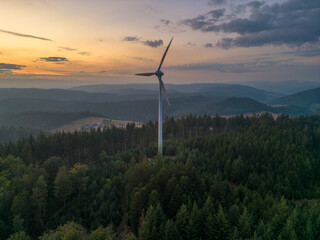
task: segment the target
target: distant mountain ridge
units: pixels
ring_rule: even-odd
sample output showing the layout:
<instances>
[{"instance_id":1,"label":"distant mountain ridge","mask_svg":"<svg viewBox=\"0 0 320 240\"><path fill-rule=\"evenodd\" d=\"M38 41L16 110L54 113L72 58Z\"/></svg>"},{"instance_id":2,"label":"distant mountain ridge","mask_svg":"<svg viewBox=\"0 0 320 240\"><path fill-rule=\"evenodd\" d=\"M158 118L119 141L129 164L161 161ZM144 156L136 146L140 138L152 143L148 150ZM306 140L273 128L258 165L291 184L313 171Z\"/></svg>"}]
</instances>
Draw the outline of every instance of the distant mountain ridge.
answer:
<instances>
[{"instance_id":1,"label":"distant mountain ridge","mask_svg":"<svg viewBox=\"0 0 320 240\"><path fill-rule=\"evenodd\" d=\"M49 89L27 88L0 88L0 100L9 99L21 98L38 99L51 99L63 101L73 100L78 101L102 102L108 101L112 101L116 100L116 95L108 93L95 93L95 94L83 91L75 91L63 89Z\"/></svg>"},{"instance_id":2,"label":"distant mountain ridge","mask_svg":"<svg viewBox=\"0 0 320 240\"><path fill-rule=\"evenodd\" d=\"M104 117L117 120L125 120L141 122L156 121L158 115L157 84L116 84L112 85L93 85L77 87L72 90L56 89L20 89L14 88L0 89L0 125L13 126L21 126L33 129L49 130L74 120L89 117ZM292 115L309 114L320 108L320 88L310 90L287 96L281 96L277 94L238 84L187 84L181 85L167 84L168 93L171 103L170 109L164 101L163 115L176 118L190 114L199 115L230 115L260 113L262 112L281 113ZM107 92L93 92L95 91L109 91ZM278 105L273 106L267 104Z\"/></svg>"},{"instance_id":3,"label":"distant mountain ridge","mask_svg":"<svg viewBox=\"0 0 320 240\"><path fill-rule=\"evenodd\" d=\"M283 104L287 105L296 106L307 108L314 111L315 110L320 109L320 88L315 88L317 89L313 89L286 96L284 96L279 98L271 99L269 103L274 105L279 104Z\"/></svg>"},{"instance_id":4,"label":"distant mountain ridge","mask_svg":"<svg viewBox=\"0 0 320 240\"><path fill-rule=\"evenodd\" d=\"M293 94L303 91L309 90L320 87L320 82L308 81L301 81L290 80L286 81L257 81L243 82L242 84L249 86L267 91L269 91L279 93L286 95Z\"/></svg>"},{"instance_id":5,"label":"distant mountain ridge","mask_svg":"<svg viewBox=\"0 0 320 240\"><path fill-rule=\"evenodd\" d=\"M8 99L0 101L0 114L4 116L15 113L22 113L27 111L50 112L59 112L61 115L71 113L90 112L100 114L111 119L136 121L140 122L153 121L157 120L157 100L137 100L117 102L95 103L76 101L63 101L43 99ZM209 96L191 96L189 97L175 98L171 99L171 107L169 108L166 103L163 110L164 116L180 117L187 114L202 115L206 114L211 115L219 114L226 115L234 115L244 113L251 113L266 112L283 113L293 115L310 113L305 108L292 108L290 107L274 108L249 98L237 98L233 97L229 98ZM17 121L26 116L16 115ZM0 118L0 126L4 119Z\"/></svg>"},{"instance_id":6,"label":"distant mountain ridge","mask_svg":"<svg viewBox=\"0 0 320 240\"><path fill-rule=\"evenodd\" d=\"M96 103L107 102L118 102L130 100L136 100L157 99L158 93L157 84L123 84L111 85L98 85L82 86L66 90L67 89L40 89L32 88L28 89L10 88L0 88L0 100L11 99L43 99L65 101L79 101ZM193 96L208 96L231 97L248 97L261 102L266 102L282 95L242 85L236 84L186 84L182 85L166 84L169 99Z\"/></svg>"},{"instance_id":7,"label":"distant mountain ridge","mask_svg":"<svg viewBox=\"0 0 320 240\"><path fill-rule=\"evenodd\" d=\"M166 88L169 93L179 94L185 93L208 96L207 95L215 96L232 97L249 97L253 99L258 101L265 102L274 98L282 96L281 94L266 91L248 86L237 84L208 83L197 83L193 84L183 84L179 85L171 84L165 84ZM72 88L69 90L85 91L89 92L102 93L119 93L128 92L129 88L132 95L134 93L141 94L150 92L157 93L158 84L106 84L104 85L86 85Z\"/></svg>"}]
</instances>

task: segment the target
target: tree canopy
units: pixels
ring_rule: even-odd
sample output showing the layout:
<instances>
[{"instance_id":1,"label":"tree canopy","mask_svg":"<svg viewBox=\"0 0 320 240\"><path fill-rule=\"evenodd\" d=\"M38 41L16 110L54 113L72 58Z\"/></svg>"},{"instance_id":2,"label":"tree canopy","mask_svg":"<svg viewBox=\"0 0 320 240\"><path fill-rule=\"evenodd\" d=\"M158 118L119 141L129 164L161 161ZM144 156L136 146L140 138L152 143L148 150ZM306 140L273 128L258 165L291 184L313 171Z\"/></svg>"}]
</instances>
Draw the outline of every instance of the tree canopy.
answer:
<instances>
[{"instance_id":1,"label":"tree canopy","mask_svg":"<svg viewBox=\"0 0 320 240\"><path fill-rule=\"evenodd\" d=\"M125 129L114 128L88 132L58 133L51 136L44 136L22 138L15 143L9 142L0 145L0 239L11 239L69 240L76 239L96 240L105 239L220 239L320 239L320 116L313 116L290 118L284 115L275 118L267 113L260 116L245 117L241 116L229 118L204 116L200 117L189 116L178 119L167 119L164 125L164 157L157 156L157 123L149 122L140 129L129 123Z\"/></svg>"}]
</instances>

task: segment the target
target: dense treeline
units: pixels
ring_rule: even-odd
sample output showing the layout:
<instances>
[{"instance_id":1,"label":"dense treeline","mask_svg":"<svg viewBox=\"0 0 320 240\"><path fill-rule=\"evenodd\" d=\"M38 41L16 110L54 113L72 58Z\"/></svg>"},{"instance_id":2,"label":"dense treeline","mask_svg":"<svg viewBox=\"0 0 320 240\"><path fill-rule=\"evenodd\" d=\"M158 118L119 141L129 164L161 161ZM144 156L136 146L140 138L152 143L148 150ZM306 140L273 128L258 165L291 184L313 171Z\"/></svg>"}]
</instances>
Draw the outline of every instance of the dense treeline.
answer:
<instances>
[{"instance_id":1,"label":"dense treeline","mask_svg":"<svg viewBox=\"0 0 320 240\"><path fill-rule=\"evenodd\" d=\"M112 128L94 132L59 133L54 135L24 138L15 143L7 143L0 146L0 239L23 239L38 238L42 240L61 239L192 239L320 239L320 122L320 116L299 117L292 119L282 115L275 120L271 115L266 114L261 116L247 117L240 116L228 119L208 116L200 117L190 116L176 120L168 118L164 126L165 146L165 157L156 157L156 147L157 125L151 122L138 129L129 124L125 129Z\"/></svg>"},{"instance_id":2,"label":"dense treeline","mask_svg":"<svg viewBox=\"0 0 320 240\"><path fill-rule=\"evenodd\" d=\"M0 145L0 153L3 156L10 154L16 156L20 156L27 164L39 162L40 164L51 156L58 156L66 159L71 164L78 162L84 162L88 163L97 160L99 155L103 151L109 155L137 147L144 147L156 141L157 137L157 124L150 121L141 128L136 128L134 123L128 124L125 129L113 127L102 130L87 132L76 132L74 133L66 132L59 133L49 136L43 134L35 138L31 136L27 138L22 138L16 143L10 142ZM185 138L210 134L222 131L226 128L227 120L218 116L214 118L207 116L201 117L189 116L175 121L172 117L166 121L163 127L164 133L164 138L168 139ZM229 121L231 125L236 123ZM244 118L239 118L240 122Z\"/></svg>"},{"instance_id":3,"label":"dense treeline","mask_svg":"<svg viewBox=\"0 0 320 240\"><path fill-rule=\"evenodd\" d=\"M41 133L39 130L21 127L15 127L11 126L9 127L1 126L0 129L0 143L4 143L8 141L10 141L15 142L23 137L28 137L31 133L33 136L37 136Z\"/></svg>"}]
</instances>

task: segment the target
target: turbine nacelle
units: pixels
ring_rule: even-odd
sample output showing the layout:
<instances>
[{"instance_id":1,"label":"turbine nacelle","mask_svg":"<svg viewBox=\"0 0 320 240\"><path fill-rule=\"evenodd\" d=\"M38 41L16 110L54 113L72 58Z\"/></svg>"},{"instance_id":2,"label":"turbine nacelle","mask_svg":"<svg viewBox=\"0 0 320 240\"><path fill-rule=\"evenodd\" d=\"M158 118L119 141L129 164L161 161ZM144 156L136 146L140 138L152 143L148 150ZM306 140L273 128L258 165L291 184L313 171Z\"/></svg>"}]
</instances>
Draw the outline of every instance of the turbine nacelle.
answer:
<instances>
[{"instance_id":1,"label":"turbine nacelle","mask_svg":"<svg viewBox=\"0 0 320 240\"><path fill-rule=\"evenodd\" d=\"M155 72L155 75L159 77L161 77L165 74L161 71L159 70Z\"/></svg>"}]
</instances>

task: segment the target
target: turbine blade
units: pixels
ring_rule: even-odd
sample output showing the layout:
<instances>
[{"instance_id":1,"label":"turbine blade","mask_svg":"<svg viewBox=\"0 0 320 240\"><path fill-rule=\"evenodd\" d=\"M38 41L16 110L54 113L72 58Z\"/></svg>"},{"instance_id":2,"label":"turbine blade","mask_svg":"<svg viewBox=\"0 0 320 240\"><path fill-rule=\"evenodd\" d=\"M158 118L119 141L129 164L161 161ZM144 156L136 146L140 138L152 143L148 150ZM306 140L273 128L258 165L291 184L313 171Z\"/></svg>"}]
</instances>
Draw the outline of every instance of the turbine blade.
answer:
<instances>
[{"instance_id":1,"label":"turbine blade","mask_svg":"<svg viewBox=\"0 0 320 240\"><path fill-rule=\"evenodd\" d=\"M173 38L173 36L171 40L172 41L170 41L168 46L162 58L159 66L158 71L160 71L160 70L165 58L169 48L172 42Z\"/></svg>"},{"instance_id":2,"label":"turbine blade","mask_svg":"<svg viewBox=\"0 0 320 240\"><path fill-rule=\"evenodd\" d=\"M145 76L151 76L155 74L156 73L139 73L134 75Z\"/></svg>"},{"instance_id":3,"label":"turbine blade","mask_svg":"<svg viewBox=\"0 0 320 240\"><path fill-rule=\"evenodd\" d=\"M170 108L171 106L171 105L168 97L166 91L164 84L161 78L162 77L158 77L158 78L160 82L161 87L163 90L164 95L169 106Z\"/></svg>"}]
</instances>

